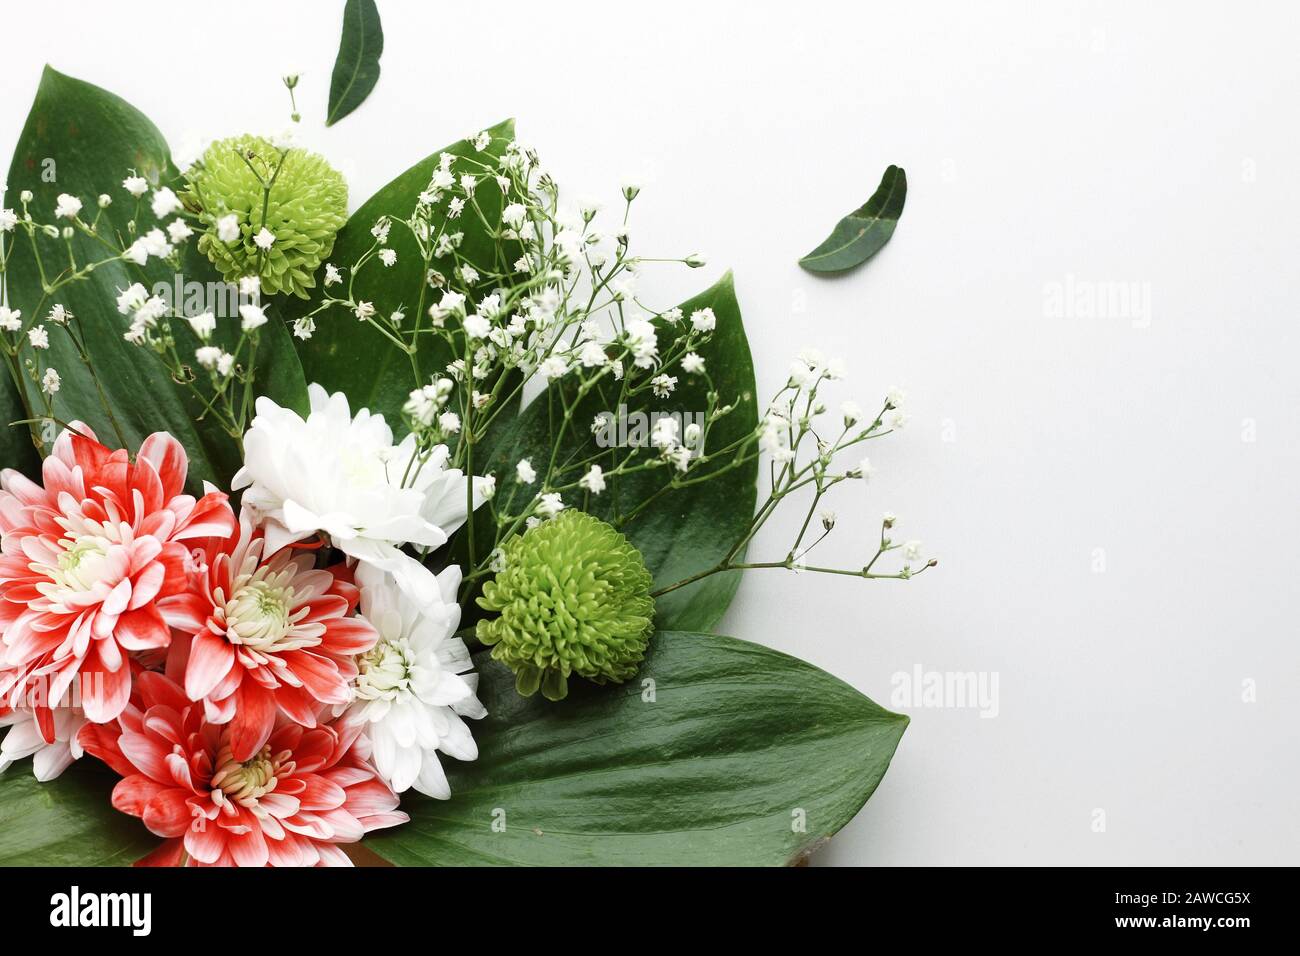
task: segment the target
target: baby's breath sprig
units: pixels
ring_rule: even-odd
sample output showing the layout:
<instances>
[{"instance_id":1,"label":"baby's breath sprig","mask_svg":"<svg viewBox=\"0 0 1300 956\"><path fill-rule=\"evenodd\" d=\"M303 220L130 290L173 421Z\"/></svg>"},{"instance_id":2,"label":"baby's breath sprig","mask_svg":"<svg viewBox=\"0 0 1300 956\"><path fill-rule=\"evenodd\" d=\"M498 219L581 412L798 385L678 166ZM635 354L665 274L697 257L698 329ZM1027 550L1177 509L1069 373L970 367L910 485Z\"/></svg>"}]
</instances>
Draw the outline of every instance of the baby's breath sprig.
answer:
<instances>
[{"instance_id":1,"label":"baby's breath sprig","mask_svg":"<svg viewBox=\"0 0 1300 956\"><path fill-rule=\"evenodd\" d=\"M711 567L653 591L656 598L719 573L738 570L781 568L794 571L833 574L869 579L909 579L938 564L934 557L916 566L921 554L920 541L896 542L889 535L897 519L892 513L884 516L877 550L860 567L831 567L808 564L807 557L836 527L836 513L819 507L832 488L848 480L869 480L874 471L867 457L843 470L837 470L836 457L863 443L890 434L905 425L907 416L901 409L903 392L892 388L877 415L868 423L856 403L846 402L840 407L840 424L824 437L822 420L828 411L818 392L824 383L843 378L843 369L814 350L806 350L794 361L787 383L777 392L756 432L758 450L768 458L768 492L744 533L734 542L724 557ZM756 535L787 498L811 488L812 497L796 536L782 560L750 561L741 557ZM894 572L875 570L882 556L902 549L905 564ZM820 519L822 532L805 545L815 515Z\"/></svg>"}]
</instances>

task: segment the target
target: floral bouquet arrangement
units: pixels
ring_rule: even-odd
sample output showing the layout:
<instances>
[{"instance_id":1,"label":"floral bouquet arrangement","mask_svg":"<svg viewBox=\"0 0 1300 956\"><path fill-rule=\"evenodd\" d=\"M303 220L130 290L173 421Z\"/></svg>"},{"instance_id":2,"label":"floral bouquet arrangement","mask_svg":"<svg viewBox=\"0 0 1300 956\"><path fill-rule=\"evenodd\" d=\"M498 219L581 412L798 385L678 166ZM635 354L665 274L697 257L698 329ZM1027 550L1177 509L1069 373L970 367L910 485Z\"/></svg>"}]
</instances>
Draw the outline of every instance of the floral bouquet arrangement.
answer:
<instances>
[{"instance_id":1,"label":"floral bouquet arrangement","mask_svg":"<svg viewBox=\"0 0 1300 956\"><path fill-rule=\"evenodd\" d=\"M822 567L809 554L836 525L825 501L837 486L871 477L864 446L903 424L896 390L865 412L852 402L828 411L822 388L844 371L814 351L799 353L779 390L760 400L730 274L683 304L655 303L647 278L659 264L704 267L699 255L646 256L634 250L628 223L640 189L628 182L607 209L565 202L555 180L507 121L428 155L348 215L348 185L327 159L283 136L219 138L179 169L154 125L107 91L47 69L9 170L0 216L0 338L7 370L0 383L0 728L0 864L329 865L380 859L397 864L780 864L797 862L855 815L880 782L907 723L808 663L714 631L746 569L779 569L905 580L933 565L884 518L855 568ZM902 207L896 182L847 219L806 264L834 267ZM750 555L753 537L782 506L803 514L796 538L779 554Z\"/></svg>"}]
</instances>

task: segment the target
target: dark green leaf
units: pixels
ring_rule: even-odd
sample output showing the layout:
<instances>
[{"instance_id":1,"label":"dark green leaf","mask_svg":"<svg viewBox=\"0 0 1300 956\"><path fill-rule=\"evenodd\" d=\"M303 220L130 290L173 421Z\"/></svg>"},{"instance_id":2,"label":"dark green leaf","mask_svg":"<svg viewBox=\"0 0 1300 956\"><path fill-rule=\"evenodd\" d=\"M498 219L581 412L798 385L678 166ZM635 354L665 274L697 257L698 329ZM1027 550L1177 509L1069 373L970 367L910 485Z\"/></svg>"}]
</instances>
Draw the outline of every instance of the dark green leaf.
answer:
<instances>
[{"instance_id":1,"label":"dark green leaf","mask_svg":"<svg viewBox=\"0 0 1300 956\"><path fill-rule=\"evenodd\" d=\"M113 809L109 796L118 777L88 756L74 765L55 780L42 784L32 776L30 760L21 761L0 775L0 866L82 867L130 865L156 847L158 842L138 820Z\"/></svg>"},{"instance_id":2,"label":"dark green leaf","mask_svg":"<svg viewBox=\"0 0 1300 956\"><path fill-rule=\"evenodd\" d=\"M616 524L642 553L658 587L670 585L716 565L747 529L756 505L757 461L750 461L710 480L668 492L630 521L619 519L666 484L677 474L668 468L646 472L608 488L603 495L569 502ZM498 479L497 501L509 511L517 511L537 489L517 484L514 468L519 459L529 457L540 474L557 446L556 462L585 459L599 450L588 426L602 411L618 415L616 390L592 392L582 401L569 434L558 434L562 419L550 393L543 393L497 438L475 473L492 472ZM700 350L722 404L737 403L736 409L718 421L710 434L709 447L720 448L755 431L757 421L753 367L730 272L714 286L680 306L688 319L693 310L710 307L718 319L713 339ZM739 572L721 573L657 598L656 615L660 628L707 631L715 626L728 606L739 583ZM653 398L647 391L627 411L701 413L707 409L706 385L676 368L679 386L669 399ZM479 540L491 541L492 527L485 508L479 515L476 530ZM610 456L626 454L626 449L614 448Z\"/></svg>"},{"instance_id":3,"label":"dark green leaf","mask_svg":"<svg viewBox=\"0 0 1300 956\"><path fill-rule=\"evenodd\" d=\"M37 451L29 424L9 424L31 417L23 405L10 371L0 372L0 468L13 468L32 478L36 477L40 470L40 456Z\"/></svg>"},{"instance_id":4,"label":"dark green leaf","mask_svg":"<svg viewBox=\"0 0 1300 956\"><path fill-rule=\"evenodd\" d=\"M175 289L175 282L220 283L220 277L189 240L180 272L154 258L144 269L116 261L104 264L86 279L66 285L51 298L44 296L37 262L24 236L9 264L11 306L40 319L56 301L76 314L110 407L132 452L151 431L167 430L184 444L190 459L189 482L193 489L204 479L224 485L239 465L239 444L211 416L199 421L204 408L200 397L175 381L156 357L121 338L128 322L116 311L116 294L134 281L153 289L160 283ZM137 205L120 185L132 168L155 184L177 184L179 178L161 134L147 118L122 99L98 87L61 74L47 67L11 164L8 178L10 195L31 188L42 221L50 220L57 193L70 193L84 200L84 215L94 216L96 196L104 192L115 199L100 221L99 230L126 237ZM118 440L95 385L66 335L51 327L51 348L43 356L63 377L54 407L59 419L86 421L104 443L116 447ZM301 409L305 404L305 382L286 327L274 320L260 330L257 389L280 403ZM61 240L38 239L43 259L55 273L66 264L67 251ZM72 241L79 263L104 257L104 248L80 234ZM182 358L190 358L197 343L184 323L172 323ZM30 408L41 407L35 382L23 381ZM222 318L222 332L233 344L236 322Z\"/></svg>"},{"instance_id":5,"label":"dark green leaf","mask_svg":"<svg viewBox=\"0 0 1300 956\"><path fill-rule=\"evenodd\" d=\"M415 362L370 324L357 321L350 313L336 307L317 316L317 330L309 341L300 345L299 354L308 382L318 382L330 391L345 391L353 410L363 407L383 414L399 435L403 432L400 410L412 389L443 370L451 357L441 339L431 335L421 336L422 350ZM383 187L355 212L337 236L330 262L347 271L374 242L370 229L384 215L405 219L410 218L420 192L425 189L443 151L460 156L474 154L474 147L463 140L422 160ZM388 245L398 254L396 264L389 269L372 262L355 281L355 298L373 303L381 314L388 315L400 308L413 323L429 306L428 296L437 294L426 285L424 264L414 239L404 227L397 223L391 228ZM471 262L491 261L494 242L475 216L466 215L458 228L466 233L460 253ZM486 151L497 157L514 135L513 121L508 120L490 129L493 139ZM483 188L478 199L489 219L498 214L500 190ZM309 302L289 304L296 314L307 314L318 305L324 288L320 281Z\"/></svg>"},{"instance_id":6,"label":"dark green leaf","mask_svg":"<svg viewBox=\"0 0 1300 956\"><path fill-rule=\"evenodd\" d=\"M481 652L475 659L482 673L480 693L490 715L473 727L481 757L471 764L446 760L453 795L448 802L407 794L402 801L412 823L368 837L364 845L399 865L780 865L796 862L847 823L871 796L886 770L909 719L884 710L846 684L805 662L754 644L708 633L657 633L640 675L627 685L599 687L576 680L562 705L516 695L512 674ZM496 833L492 823L504 819L506 829Z\"/></svg>"},{"instance_id":7,"label":"dark green leaf","mask_svg":"<svg viewBox=\"0 0 1300 956\"><path fill-rule=\"evenodd\" d=\"M326 125L330 126L355 110L368 96L376 84L380 74L380 60L383 50L383 34L379 14L374 0L346 0L340 45L331 79Z\"/></svg>"},{"instance_id":8,"label":"dark green leaf","mask_svg":"<svg viewBox=\"0 0 1300 956\"><path fill-rule=\"evenodd\" d=\"M904 170L891 164L885 172L878 189L863 206L841 219L829 237L811 252L799 260L799 264L809 271L820 273L842 272L861 264L876 254L891 238L904 207L907 185Z\"/></svg>"}]
</instances>

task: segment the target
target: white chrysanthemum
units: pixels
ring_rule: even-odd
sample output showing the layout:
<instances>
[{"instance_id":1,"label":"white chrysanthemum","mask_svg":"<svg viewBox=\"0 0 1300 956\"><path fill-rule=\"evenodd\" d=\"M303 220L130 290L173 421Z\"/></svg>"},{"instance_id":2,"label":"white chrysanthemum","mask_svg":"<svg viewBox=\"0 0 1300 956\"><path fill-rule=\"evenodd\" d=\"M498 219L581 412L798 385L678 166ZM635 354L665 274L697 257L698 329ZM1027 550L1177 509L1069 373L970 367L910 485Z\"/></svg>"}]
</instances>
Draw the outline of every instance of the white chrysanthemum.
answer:
<instances>
[{"instance_id":1,"label":"white chrysanthemum","mask_svg":"<svg viewBox=\"0 0 1300 956\"><path fill-rule=\"evenodd\" d=\"M461 577L458 567L450 567L437 576L439 596L418 606L386 574L364 565L358 568L357 581L361 588L360 612L377 630L380 638L372 650L358 658L359 674L354 686L355 696L348 715L363 721L377 770L398 794L412 788L437 799L450 798L450 787L437 755L439 751L460 760L476 760L479 750L463 717L482 718L487 712L476 696L478 675L472 672L472 660L464 641L453 636L460 621L460 608L454 601Z\"/></svg>"},{"instance_id":2,"label":"white chrysanthemum","mask_svg":"<svg viewBox=\"0 0 1300 956\"><path fill-rule=\"evenodd\" d=\"M361 408L353 418L344 393L329 394L317 383L309 387L310 411L306 419L263 396L256 401L256 415L244 439L245 461L232 483L235 490L246 488L242 502L264 520L270 552L322 530L334 546L355 559L392 574L406 592L421 603L438 598L436 578L419 561L399 550L403 544L436 549L466 520L466 478L460 470L445 468L447 449L440 445L422 467L409 469L408 487L402 486L417 445L413 435L394 446L392 432L382 416Z\"/></svg>"},{"instance_id":3,"label":"white chrysanthemum","mask_svg":"<svg viewBox=\"0 0 1300 956\"><path fill-rule=\"evenodd\" d=\"M51 710L54 740L47 742L34 715L26 710L17 710L0 717L0 728L11 724L11 728L0 743L0 773L6 771L11 764L28 756L33 756L33 772L37 780L43 782L56 778L69 766L84 754L76 739L77 733L86 720L80 707L58 707Z\"/></svg>"}]
</instances>

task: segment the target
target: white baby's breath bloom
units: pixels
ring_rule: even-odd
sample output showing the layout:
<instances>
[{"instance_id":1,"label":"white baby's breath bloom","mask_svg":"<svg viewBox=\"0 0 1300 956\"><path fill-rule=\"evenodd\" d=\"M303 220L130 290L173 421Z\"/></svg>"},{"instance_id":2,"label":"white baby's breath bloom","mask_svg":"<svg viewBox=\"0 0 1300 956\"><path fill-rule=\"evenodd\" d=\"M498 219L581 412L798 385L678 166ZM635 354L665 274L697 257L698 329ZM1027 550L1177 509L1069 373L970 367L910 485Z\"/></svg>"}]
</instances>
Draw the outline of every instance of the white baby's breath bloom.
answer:
<instances>
[{"instance_id":1,"label":"white baby's breath bloom","mask_svg":"<svg viewBox=\"0 0 1300 956\"><path fill-rule=\"evenodd\" d=\"M887 405L892 409L900 408L905 402L906 393L899 386L892 386L887 390L886 401Z\"/></svg>"},{"instance_id":2,"label":"white baby's breath bloom","mask_svg":"<svg viewBox=\"0 0 1300 956\"><path fill-rule=\"evenodd\" d=\"M13 209L5 208L0 210L0 232L11 232L16 226L19 219Z\"/></svg>"},{"instance_id":3,"label":"white baby's breath bloom","mask_svg":"<svg viewBox=\"0 0 1300 956\"><path fill-rule=\"evenodd\" d=\"M360 301L354 309L354 314L359 321L367 321L377 313L373 303L366 301Z\"/></svg>"},{"instance_id":4,"label":"white baby's breath bloom","mask_svg":"<svg viewBox=\"0 0 1300 956\"><path fill-rule=\"evenodd\" d=\"M687 425L683 432L683 444L688 448L692 450L697 450L700 446L703 435L703 430L699 424L694 422Z\"/></svg>"},{"instance_id":5,"label":"white baby's breath bloom","mask_svg":"<svg viewBox=\"0 0 1300 956\"><path fill-rule=\"evenodd\" d=\"M692 312L690 319L692 327L696 332L705 333L714 331L716 327L716 316L712 309L708 307Z\"/></svg>"},{"instance_id":6,"label":"white baby's breath bloom","mask_svg":"<svg viewBox=\"0 0 1300 956\"><path fill-rule=\"evenodd\" d=\"M681 360L681 367L684 372L688 374L698 374L704 371L705 365L705 359L694 352L688 352Z\"/></svg>"},{"instance_id":7,"label":"white baby's breath bloom","mask_svg":"<svg viewBox=\"0 0 1300 956\"><path fill-rule=\"evenodd\" d=\"M909 561L919 560L923 543L919 540L909 540L904 544L903 551L905 559Z\"/></svg>"},{"instance_id":8,"label":"white baby's breath bloom","mask_svg":"<svg viewBox=\"0 0 1300 956\"><path fill-rule=\"evenodd\" d=\"M293 330L293 334L300 339L305 341L311 338L316 328L314 320L309 316L304 316L294 320Z\"/></svg>"},{"instance_id":9,"label":"white baby's breath bloom","mask_svg":"<svg viewBox=\"0 0 1300 956\"><path fill-rule=\"evenodd\" d=\"M588 471L579 481L579 485L593 494L598 495L605 490L606 484L601 466L593 464Z\"/></svg>"},{"instance_id":10,"label":"white baby's breath bloom","mask_svg":"<svg viewBox=\"0 0 1300 956\"><path fill-rule=\"evenodd\" d=\"M136 175L132 175L124 179L122 183L123 188L131 195L137 199L141 197L148 191L149 185L147 180L143 177Z\"/></svg>"},{"instance_id":11,"label":"white baby's breath bloom","mask_svg":"<svg viewBox=\"0 0 1300 956\"><path fill-rule=\"evenodd\" d=\"M74 317L72 313L62 304L55 304L51 308L47 316L47 320L55 324L60 325L66 324L68 320Z\"/></svg>"},{"instance_id":12,"label":"white baby's breath bloom","mask_svg":"<svg viewBox=\"0 0 1300 956\"><path fill-rule=\"evenodd\" d=\"M448 411L441 414L438 418L439 427L444 434L455 434L459 432L461 428L461 420L457 413Z\"/></svg>"},{"instance_id":13,"label":"white baby's breath bloom","mask_svg":"<svg viewBox=\"0 0 1300 956\"><path fill-rule=\"evenodd\" d=\"M134 283L126 289L119 292L116 302L119 314L125 315L136 311L142 307L149 298L148 290L140 283Z\"/></svg>"},{"instance_id":14,"label":"white baby's breath bloom","mask_svg":"<svg viewBox=\"0 0 1300 956\"><path fill-rule=\"evenodd\" d=\"M179 244L190 238L193 234L192 228L184 220L177 218L167 225L167 233L171 242L175 244Z\"/></svg>"},{"instance_id":15,"label":"white baby's breath bloom","mask_svg":"<svg viewBox=\"0 0 1300 956\"><path fill-rule=\"evenodd\" d=\"M234 213L219 217L216 223L218 240L224 243L232 243L239 240L241 233L237 217Z\"/></svg>"},{"instance_id":16,"label":"white baby's breath bloom","mask_svg":"<svg viewBox=\"0 0 1300 956\"><path fill-rule=\"evenodd\" d=\"M391 220L384 218L376 222L371 231L372 235L380 245L386 244L388 240L391 227Z\"/></svg>"},{"instance_id":17,"label":"white baby's breath bloom","mask_svg":"<svg viewBox=\"0 0 1300 956\"><path fill-rule=\"evenodd\" d=\"M550 356L541 363L538 367L538 375L545 380L550 380L562 377L566 374L568 367L564 359L558 356Z\"/></svg>"},{"instance_id":18,"label":"white baby's breath bloom","mask_svg":"<svg viewBox=\"0 0 1300 956\"><path fill-rule=\"evenodd\" d=\"M666 416L657 418L652 428L651 443L654 447L664 450L670 449L676 446L679 440L680 428L679 422L674 417Z\"/></svg>"},{"instance_id":19,"label":"white baby's breath bloom","mask_svg":"<svg viewBox=\"0 0 1300 956\"><path fill-rule=\"evenodd\" d=\"M46 369L43 375L41 385L43 392L48 395L53 395L59 391L61 384L61 378L58 372L55 368L51 367Z\"/></svg>"},{"instance_id":20,"label":"white baby's breath bloom","mask_svg":"<svg viewBox=\"0 0 1300 956\"><path fill-rule=\"evenodd\" d=\"M10 332L16 332L20 330L22 326L21 317L22 313L21 310L12 310L6 306L0 306L0 329Z\"/></svg>"},{"instance_id":21,"label":"white baby's breath bloom","mask_svg":"<svg viewBox=\"0 0 1300 956\"><path fill-rule=\"evenodd\" d=\"M245 463L231 482L234 490L246 489L242 500L263 522L270 552L322 530L346 555L394 575L399 586L417 601L431 601L438 593L433 574L418 561L399 550L404 543L426 548L439 548L466 519L466 478L460 470L446 468L447 448L439 444L416 469L406 469L418 451L417 437L410 433L397 445L383 416L361 409L353 417L344 393L329 394L319 384L309 385L310 412L305 419L265 397L257 399L256 416L244 439Z\"/></svg>"},{"instance_id":22,"label":"white baby's breath bloom","mask_svg":"<svg viewBox=\"0 0 1300 956\"><path fill-rule=\"evenodd\" d=\"M527 217L527 212L526 207L519 203L511 203L505 207L502 213L502 221L514 228L521 226Z\"/></svg>"},{"instance_id":23,"label":"white baby's breath bloom","mask_svg":"<svg viewBox=\"0 0 1300 956\"><path fill-rule=\"evenodd\" d=\"M340 271L333 263L327 263L325 267L325 271L324 286L331 286L340 283L343 279Z\"/></svg>"},{"instance_id":24,"label":"white baby's breath bloom","mask_svg":"<svg viewBox=\"0 0 1300 956\"><path fill-rule=\"evenodd\" d=\"M75 218L80 212L83 205L81 199L66 193L61 193L57 198L55 213L55 218Z\"/></svg>"},{"instance_id":25,"label":"white baby's breath bloom","mask_svg":"<svg viewBox=\"0 0 1300 956\"><path fill-rule=\"evenodd\" d=\"M392 267L397 262L397 255L396 251L390 248L384 248L378 253L378 257L386 267Z\"/></svg>"},{"instance_id":26,"label":"white baby's breath bloom","mask_svg":"<svg viewBox=\"0 0 1300 956\"><path fill-rule=\"evenodd\" d=\"M764 422L759 434L759 447L761 452L770 455L774 461L780 463L790 461L794 455L793 451L789 448L789 443L787 430L784 424L770 415Z\"/></svg>"},{"instance_id":27,"label":"white baby's breath bloom","mask_svg":"<svg viewBox=\"0 0 1300 956\"><path fill-rule=\"evenodd\" d=\"M196 349L195 356L197 363L202 367L209 370L215 369L223 353L221 349L215 346L203 346Z\"/></svg>"},{"instance_id":28,"label":"white baby's breath bloom","mask_svg":"<svg viewBox=\"0 0 1300 956\"><path fill-rule=\"evenodd\" d=\"M859 463L854 470L854 474L865 481L869 481L874 474L876 470L868 458L863 458Z\"/></svg>"},{"instance_id":29,"label":"white baby's breath bloom","mask_svg":"<svg viewBox=\"0 0 1300 956\"><path fill-rule=\"evenodd\" d=\"M161 219L180 211L183 207L181 202L172 189L164 186L155 190L151 200L151 209L156 218Z\"/></svg>"},{"instance_id":30,"label":"white baby's breath bloom","mask_svg":"<svg viewBox=\"0 0 1300 956\"><path fill-rule=\"evenodd\" d=\"M585 343L580 351L579 360L584 368L602 367L607 363L608 358L604 348L596 341L592 340Z\"/></svg>"},{"instance_id":31,"label":"white baby's breath bloom","mask_svg":"<svg viewBox=\"0 0 1300 956\"><path fill-rule=\"evenodd\" d=\"M268 319L261 307L250 304L239 305L239 311L241 318L241 329L246 332L254 331L267 323Z\"/></svg>"},{"instance_id":32,"label":"white baby's breath bloom","mask_svg":"<svg viewBox=\"0 0 1300 956\"><path fill-rule=\"evenodd\" d=\"M234 371L235 359L233 355L227 352L222 351L216 363L218 373L223 376L228 376Z\"/></svg>"},{"instance_id":33,"label":"white baby's breath bloom","mask_svg":"<svg viewBox=\"0 0 1300 956\"><path fill-rule=\"evenodd\" d=\"M148 259L148 248L145 239L139 238L134 241L123 253L123 258L136 264L142 266L146 264Z\"/></svg>"},{"instance_id":34,"label":"white baby's breath bloom","mask_svg":"<svg viewBox=\"0 0 1300 956\"><path fill-rule=\"evenodd\" d=\"M216 326L216 320L215 315L209 311L194 316L188 317L187 321L197 336L201 339L205 341L210 337L215 330Z\"/></svg>"},{"instance_id":35,"label":"white baby's breath bloom","mask_svg":"<svg viewBox=\"0 0 1300 956\"><path fill-rule=\"evenodd\" d=\"M48 333L44 326L34 326L28 330L28 338L32 347L36 349L49 349L49 343Z\"/></svg>"},{"instance_id":36,"label":"white baby's breath bloom","mask_svg":"<svg viewBox=\"0 0 1300 956\"><path fill-rule=\"evenodd\" d=\"M861 407L853 401L846 401L841 404L840 408L846 428L851 427L863 418L863 414Z\"/></svg>"},{"instance_id":37,"label":"white baby's breath bloom","mask_svg":"<svg viewBox=\"0 0 1300 956\"><path fill-rule=\"evenodd\" d=\"M632 319L626 323L625 332L627 343L633 355L635 365L639 368L649 368L653 366L658 357L656 333L653 323L643 319Z\"/></svg>"},{"instance_id":38,"label":"white baby's breath bloom","mask_svg":"<svg viewBox=\"0 0 1300 956\"><path fill-rule=\"evenodd\" d=\"M904 428L911 417L902 411L895 410L888 415L887 423L892 430L900 430Z\"/></svg>"},{"instance_id":39,"label":"white baby's breath bloom","mask_svg":"<svg viewBox=\"0 0 1300 956\"><path fill-rule=\"evenodd\" d=\"M665 451L665 458L680 472L685 472L688 470L692 455L690 449L684 445L679 445Z\"/></svg>"},{"instance_id":40,"label":"white baby's breath bloom","mask_svg":"<svg viewBox=\"0 0 1300 956\"><path fill-rule=\"evenodd\" d=\"M260 249L264 251L269 251L272 247L276 239L275 235L266 227L262 227L253 239L255 245Z\"/></svg>"},{"instance_id":41,"label":"white baby's breath bloom","mask_svg":"<svg viewBox=\"0 0 1300 956\"><path fill-rule=\"evenodd\" d=\"M173 247L169 242L166 235L161 229L156 228L150 230L144 235L142 240L146 251L149 256L164 258L172 253Z\"/></svg>"},{"instance_id":42,"label":"white baby's breath bloom","mask_svg":"<svg viewBox=\"0 0 1300 956\"><path fill-rule=\"evenodd\" d=\"M813 367L802 359L797 359L790 365L789 380L791 384L800 389L808 387L816 380L816 373Z\"/></svg>"},{"instance_id":43,"label":"white baby's breath bloom","mask_svg":"<svg viewBox=\"0 0 1300 956\"><path fill-rule=\"evenodd\" d=\"M239 278L238 283L239 292L242 297L249 298L256 300L260 297L261 289L261 281L259 276L255 275L248 275Z\"/></svg>"},{"instance_id":44,"label":"white baby's breath bloom","mask_svg":"<svg viewBox=\"0 0 1300 956\"><path fill-rule=\"evenodd\" d=\"M565 507L560 494L555 492L542 494L535 508L536 514L544 518L551 518L560 513Z\"/></svg>"},{"instance_id":45,"label":"white baby's breath bloom","mask_svg":"<svg viewBox=\"0 0 1300 956\"><path fill-rule=\"evenodd\" d=\"M461 578L460 569L453 565L436 576L437 593L428 602L416 603L389 576L364 564L358 566L357 581L361 588L360 613L380 635L375 647L358 658L358 676L354 684L355 700L348 708L348 719L362 720L376 769L397 794L412 788L437 800L450 798L450 787L437 755L439 751L460 760L474 760L479 752L463 717L480 718L487 713L476 697L477 679L467 646L454 635L460 621L460 609L454 600Z\"/></svg>"},{"instance_id":46,"label":"white baby's breath bloom","mask_svg":"<svg viewBox=\"0 0 1300 956\"><path fill-rule=\"evenodd\" d=\"M536 473L529 459L525 458L519 461L516 465L516 477L519 482L526 485L532 485L536 480Z\"/></svg>"},{"instance_id":47,"label":"white baby's breath bloom","mask_svg":"<svg viewBox=\"0 0 1300 956\"><path fill-rule=\"evenodd\" d=\"M655 396L661 398L669 397L675 389L677 382L677 378L666 374L660 374L651 379L652 390Z\"/></svg>"},{"instance_id":48,"label":"white baby's breath bloom","mask_svg":"<svg viewBox=\"0 0 1300 956\"><path fill-rule=\"evenodd\" d=\"M483 339L487 337L491 329L491 325L488 319L477 313L467 315L464 321L463 326L467 336L471 339Z\"/></svg>"}]
</instances>

